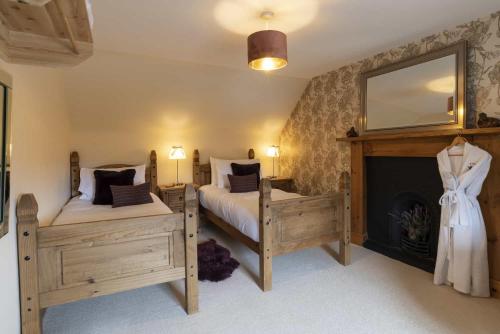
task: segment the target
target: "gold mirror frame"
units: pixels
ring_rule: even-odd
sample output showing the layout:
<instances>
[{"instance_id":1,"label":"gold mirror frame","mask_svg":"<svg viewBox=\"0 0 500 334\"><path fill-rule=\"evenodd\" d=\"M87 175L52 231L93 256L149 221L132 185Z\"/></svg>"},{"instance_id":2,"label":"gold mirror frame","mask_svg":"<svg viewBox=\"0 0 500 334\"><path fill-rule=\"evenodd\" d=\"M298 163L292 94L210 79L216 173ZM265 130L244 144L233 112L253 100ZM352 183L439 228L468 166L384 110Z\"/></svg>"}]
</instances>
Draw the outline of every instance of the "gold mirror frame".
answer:
<instances>
[{"instance_id":1,"label":"gold mirror frame","mask_svg":"<svg viewBox=\"0 0 500 334\"><path fill-rule=\"evenodd\" d=\"M449 46L414 57L397 62L369 71L361 73L360 81L361 115L359 123L360 134L365 134L405 132L412 132L428 130L438 130L461 129L466 128L466 68L467 42L463 40ZM456 83L456 99L454 107L457 112L455 122L450 124L428 125L410 125L401 127L382 129L367 130L367 79L424 63L454 54L456 67L455 73L457 78Z\"/></svg>"}]
</instances>

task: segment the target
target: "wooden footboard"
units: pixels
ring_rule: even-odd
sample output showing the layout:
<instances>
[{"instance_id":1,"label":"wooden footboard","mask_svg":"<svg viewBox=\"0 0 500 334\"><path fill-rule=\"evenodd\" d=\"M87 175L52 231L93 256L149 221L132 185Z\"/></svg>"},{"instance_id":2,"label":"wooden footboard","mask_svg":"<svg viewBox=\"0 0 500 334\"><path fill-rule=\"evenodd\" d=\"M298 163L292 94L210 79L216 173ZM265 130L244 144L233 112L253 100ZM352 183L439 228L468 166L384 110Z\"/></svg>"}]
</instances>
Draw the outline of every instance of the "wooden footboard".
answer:
<instances>
[{"instance_id":1,"label":"wooden footboard","mask_svg":"<svg viewBox=\"0 0 500 334\"><path fill-rule=\"evenodd\" d=\"M260 193L260 280L261 288L265 291L272 289L272 256L283 254L306 248L315 247L339 240L339 251L338 258L341 263L347 266L350 262L350 193L349 176L345 172L344 179L343 192L330 195L304 197L278 201L271 201L271 182L265 179L261 182Z\"/></svg>"},{"instance_id":2,"label":"wooden footboard","mask_svg":"<svg viewBox=\"0 0 500 334\"><path fill-rule=\"evenodd\" d=\"M242 242L259 255L260 267L259 282L262 289L266 291L272 289L272 257L306 248L324 245L334 241L339 241L339 251L336 257L340 263L347 266L350 262L350 205L351 201L350 190L350 176L346 171L342 176L343 182L340 192L336 194L306 197L279 201L271 201L271 180L262 178L259 191L259 241L256 242L222 219L207 209L204 210L207 220L218 226L230 235ZM211 176L211 164L200 164L199 150L195 150L193 156L193 181L200 186L210 184ZM254 159L254 152L252 148L248 152L248 159Z\"/></svg>"},{"instance_id":3,"label":"wooden footboard","mask_svg":"<svg viewBox=\"0 0 500 334\"><path fill-rule=\"evenodd\" d=\"M186 309L189 314L198 310L197 263L197 228L198 210L196 196L192 186L186 186L186 206L183 213L104 221L38 228L36 200L32 194L25 194L20 197L17 208L18 224L18 243L21 299L22 333L41 333L40 310L55 305L179 279L186 279Z\"/></svg>"}]
</instances>

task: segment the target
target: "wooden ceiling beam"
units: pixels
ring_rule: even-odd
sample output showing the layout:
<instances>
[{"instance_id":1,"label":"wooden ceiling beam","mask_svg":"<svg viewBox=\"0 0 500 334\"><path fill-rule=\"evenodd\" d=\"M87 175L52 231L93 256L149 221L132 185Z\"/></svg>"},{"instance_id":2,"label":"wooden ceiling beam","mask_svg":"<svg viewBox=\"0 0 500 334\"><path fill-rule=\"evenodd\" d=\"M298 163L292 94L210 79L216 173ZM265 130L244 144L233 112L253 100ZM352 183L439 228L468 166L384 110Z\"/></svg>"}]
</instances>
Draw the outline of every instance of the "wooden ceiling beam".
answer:
<instances>
[{"instance_id":1,"label":"wooden ceiling beam","mask_svg":"<svg viewBox=\"0 0 500 334\"><path fill-rule=\"evenodd\" d=\"M0 0L0 11L6 20L7 25L10 30L20 31L24 31L17 12L21 9L20 8L16 3L10 4L9 2L3 1ZM15 5L12 8L11 5Z\"/></svg>"},{"instance_id":2,"label":"wooden ceiling beam","mask_svg":"<svg viewBox=\"0 0 500 334\"><path fill-rule=\"evenodd\" d=\"M0 38L6 41L7 42L9 42L10 36L9 38L9 33L11 28L8 22L8 21L3 14L3 13L0 9L0 20L2 24L0 24Z\"/></svg>"},{"instance_id":3,"label":"wooden ceiling beam","mask_svg":"<svg viewBox=\"0 0 500 334\"><path fill-rule=\"evenodd\" d=\"M23 2L30 5L35 6L43 7L46 3L50 2L52 0L22 0L22 2ZM15 2L19 2L19 0L9 0Z\"/></svg>"},{"instance_id":4,"label":"wooden ceiling beam","mask_svg":"<svg viewBox=\"0 0 500 334\"><path fill-rule=\"evenodd\" d=\"M60 0L52 0L54 1L57 8L61 17L62 17L64 24L64 28L65 32L67 35L71 44L71 48L74 53L78 55L79 53L76 45L75 38L72 31L67 17L63 10L61 5Z\"/></svg>"},{"instance_id":5,"label":"wooden ceiling beam","mask_svg":"<svg viewBox=\"0 0 500 334\"><path fill-rule=\"evenodd\" d=\"M76 65L91 56L93 52L93 44L89 10L86 0L51 0L40 6L32 5L25 2L18 2L10 0L0 0L0 58L8 62L27 64L40 64L52 66L67 65Z\"/></svg>"}]
</instances>

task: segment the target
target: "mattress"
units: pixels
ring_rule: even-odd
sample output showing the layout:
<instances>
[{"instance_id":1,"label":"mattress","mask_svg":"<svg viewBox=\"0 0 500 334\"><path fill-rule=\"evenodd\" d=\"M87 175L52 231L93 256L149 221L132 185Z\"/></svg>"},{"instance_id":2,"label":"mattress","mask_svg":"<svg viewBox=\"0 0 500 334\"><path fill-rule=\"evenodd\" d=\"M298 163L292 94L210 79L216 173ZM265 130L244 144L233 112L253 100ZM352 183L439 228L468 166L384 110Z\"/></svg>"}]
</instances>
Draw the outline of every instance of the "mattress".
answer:
<instances>
[{"instance_id":1,"label":"mattress","mask_svg":"<svg viewBox=\"0 0 500 334\"><path fill-rule=\"evenodd\" d=\"M98 221L131 218L169 214L173 212L162 202L159 197L151 193L154 202L152 203L114 208L110 205L93 205L91 201L80 199L79 196L73 198L65 205L60 213L53 222L45 225L45 226L52 225L65 225Z\"/></svg>"},{"instance_id":2,"label":"mattress","mask_svg":"<svg viewBox=\"0 0 500 334\"><path fill-rule=\"evenodd\" d=\"M259 192L235 193L230 193L228 189L224 188L219 188L212 185L206 185L199 188L199 196L200 204L253 240L259 242ZM272 201L303 197L295 193L290 193L277 189L272 189L271 196Z\"/></svg>"}]
</instances>

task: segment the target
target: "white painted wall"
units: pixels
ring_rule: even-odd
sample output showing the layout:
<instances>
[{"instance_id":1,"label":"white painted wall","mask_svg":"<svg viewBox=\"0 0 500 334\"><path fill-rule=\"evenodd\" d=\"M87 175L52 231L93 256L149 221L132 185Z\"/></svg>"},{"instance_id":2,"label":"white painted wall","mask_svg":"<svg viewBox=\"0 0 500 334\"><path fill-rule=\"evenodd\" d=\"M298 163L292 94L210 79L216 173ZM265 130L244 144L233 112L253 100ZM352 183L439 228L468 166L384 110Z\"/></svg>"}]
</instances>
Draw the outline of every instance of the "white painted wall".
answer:
<instances>
[{"instance_id":1,"label":"white painted wall","mask_svg":"<svg viewBox=\"0 0 500 334\"><path fill-rule=\"evenodd\" d=\"M159 176L162 183L174 181L176 163L166 158L171 145L182 144L188 153L188 160L181 162L181 179L191 181L191 168L192 150L198 147L206 160L209 153L225 157L244 156L248 147L254 147L263 160L266 173L270 174L270 158L263 157L266 146L277 143L279 133L289 113L306 84L306 80L286 78L247 71L238 71L217 67L184 63L173 63L158 59L102 52L77 68L60 70L36 67L11 65L1 62L0 67L13 76L12 130L13 138L12 171L12 198L16 199L22 192L34 192L39 204L39 220L44 221L52 220L69 196L69 179L68 154L72 148L81 152L82 166L123 161L140 162L145 160L150 149L157 149L159 156ZM0 240L0 333L19 333L19 311L14 202L11 206L10 233Z\"/></svg>"},{"instance_id":2,"label":"white painted wall","mask_svg":"<svg viewBox=\"0 0 500 334\"><path fill-rule=\"evenodd\" d=\"M181 162L181 180L187 182L192 180L192 150L199 147L205 162L210 154L221 157L245 157L248 148L253 147L262 159L265 174L271 174L271 159L264 156L266 146L278 143L278 136L289 114L306 85L308 80L285 77L250 71L243 66L241 71L222 67L175 62L154 58L97 51L94 57L75 68L58 70L47 68L12 65L0 62L0 68L13 75L12 132L13 136L12 173L12 198L16 199L22 192L34 192L39 204L39 220L46 221L52 220L69 196L69 152L73 149L80 151L82 166L88 166L116 162L144 162L150 149L156 149L159 157L159 183L169 183L175 180L175 162L166 159L171 145L184 144L189 159ZM0 242L0 333L17 334L20 329L14 202L11 206L10 232Z\"/></svg>"},{"instance_id":3,"label":"white painted wall","mask_svg":"<svg viewBox=\"0 0 500 334\"><path fill-rule=\"evenodd\" d=\"M180 162L180 181L190 182L192 178L192 151L196 148L200 149L202 161L208 161L209 153L222 158L245 157L248 148L253 147L262 161L265 175L272 174L272 159L265 156L265 147L278 143L279 134L286 120L307 83L305 79L292 78L251 71L243 63L241 71L222 67L170 61L158 58L105 52L101 51L79 66L65 71L65 81L72 125L72 148L79 151L82 167L117 162L144 162L150 149L157 149L159 162L159 183L169 183L175 181L175 161L168 160L168 150L173 145L183 145L188 155L187 160Z\"/></svg>"},{"instance_id":4,"label":"white painted wall","mask_svg":"<svg viewBox=\"0 0 500 334\"><path fill-rule=\"evenodd\" d=\"M20 193L29 192L34 193L39 204L39 219L43 221L52 220L69 196L69 172L68 161L70 126L63 89L62 73L58 70L24 66L13 66L0 61L0 68L13 76L12 124L12 164L11 199L17 199ZM0 242L0 333L13 334L20 332L20 325L15 217L15 201L11 201L10 214L10 232Z\"/></svg>"}]
</instances>

